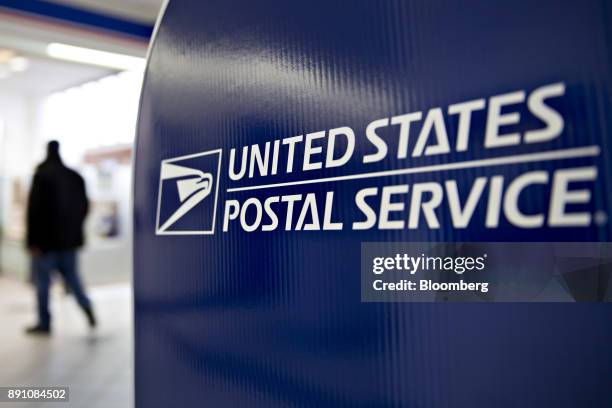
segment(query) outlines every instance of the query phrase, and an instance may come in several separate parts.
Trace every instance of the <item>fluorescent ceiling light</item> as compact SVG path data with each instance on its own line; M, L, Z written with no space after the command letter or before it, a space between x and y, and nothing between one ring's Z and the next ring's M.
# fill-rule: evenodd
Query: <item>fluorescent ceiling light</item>
M69 61L93 65L121 70L138 71L143 71L145 66L145 59L137 57L80 47L57 43L50 43L46 49L47 55L53 58Z

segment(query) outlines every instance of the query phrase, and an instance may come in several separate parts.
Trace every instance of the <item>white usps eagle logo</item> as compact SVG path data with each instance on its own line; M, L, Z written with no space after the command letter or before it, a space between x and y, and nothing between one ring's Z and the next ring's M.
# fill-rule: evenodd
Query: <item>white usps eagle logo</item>
M156 235L181 235L210 234L214 233L218 187L218 177L220 169L221 155L221 150L216 150L164 160L161 163L158 198L156 229Z

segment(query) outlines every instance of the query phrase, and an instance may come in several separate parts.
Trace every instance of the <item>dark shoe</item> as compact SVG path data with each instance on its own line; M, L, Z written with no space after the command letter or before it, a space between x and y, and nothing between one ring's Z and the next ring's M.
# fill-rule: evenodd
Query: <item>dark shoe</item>
M51 334L51 331L49 327L41 326L42 325L38 325L27 328L25 332L29 335L38 335L47 336Z
M91 328L95 328L97 324L97 322L95 316L92 309L86 309L84 310L88 321L88 323Z

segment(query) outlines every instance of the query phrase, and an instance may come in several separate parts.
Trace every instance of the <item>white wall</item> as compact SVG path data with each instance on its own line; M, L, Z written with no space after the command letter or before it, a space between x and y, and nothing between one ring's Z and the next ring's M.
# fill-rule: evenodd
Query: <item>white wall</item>
M4 122L4 132L0 144L0 226L5 227L11 217L9 205L12 179L21 179L28 188L34 168L43 159L46 142L52 139L60 140L67 164L84 174L90 200L116 200L119 205L119 212L123 225L120 237L106 239L88 235L86 246L81 254L81 264L85 282L100 283L129 279L131 274L131 166L124 164L115 164L111 185L100 186L95 169L83 163L82 156L87 149L119 143L129 143L133 138L141 76L125 73L116 77L108 78L68 91L68 98L61 94L52 96L61 103L48 104L49 96L32 96L3 92L0 87L0 117ZM29 260L22 240L9 239L4 232L0 238L0 273L23 279L29 276ZM82 112L75 118L81 99L76 101L69 95L83 96L83 107L90 107L91 112ZM101 89L93 93L86 91L97 87Z
M2 138L0 142L0 225L3 230L8 226L9 218L15 215L11 213L10 199L11 185L15 179L21 180L24 185L28 185L36 160L42 156L43 149L39 147L34 133L32 120L35 109L36 99L31 97L11 92L1 92L0 97L0 117L3 123ZM26 275L29 265L22 241L3 239L0 242L0 270L6 273L22 277Z

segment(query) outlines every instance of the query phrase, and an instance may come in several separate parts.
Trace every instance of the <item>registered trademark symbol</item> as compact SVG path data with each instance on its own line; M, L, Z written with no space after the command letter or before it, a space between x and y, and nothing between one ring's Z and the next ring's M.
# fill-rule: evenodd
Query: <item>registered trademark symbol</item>
M600 226L604 225L606 224L608 220L608 216L607 215L604 211L600 210L598 210L594 215L594 223Z

